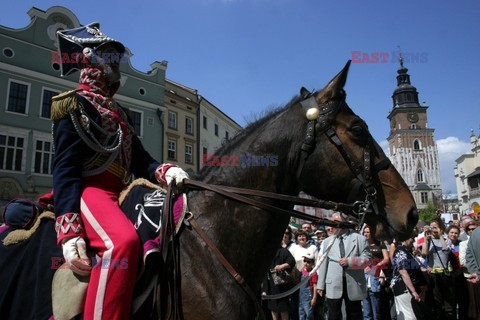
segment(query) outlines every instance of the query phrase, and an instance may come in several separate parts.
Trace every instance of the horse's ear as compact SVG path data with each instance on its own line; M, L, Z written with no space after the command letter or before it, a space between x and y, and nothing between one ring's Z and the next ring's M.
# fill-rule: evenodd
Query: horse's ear
M346 64L342 70L329 82L325 88L321 90L322 97L323 96L325 96L331 99L339 98L344 93L343 88L346 82L347 77L349 68L352 60L348 60Z
M300 94L302 98L306 98L309 94L310 96L310 91L309 91L304 87L303 86L300 90Z

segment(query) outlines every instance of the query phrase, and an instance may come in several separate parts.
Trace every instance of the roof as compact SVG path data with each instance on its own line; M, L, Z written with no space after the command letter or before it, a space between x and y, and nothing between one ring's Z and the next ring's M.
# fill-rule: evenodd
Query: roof
M414 189L415 190L433 190L426 184L424 183L420 183L416 185Z

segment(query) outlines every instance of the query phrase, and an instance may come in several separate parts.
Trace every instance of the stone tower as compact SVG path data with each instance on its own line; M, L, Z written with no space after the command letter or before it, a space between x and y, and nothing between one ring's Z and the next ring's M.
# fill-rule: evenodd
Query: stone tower
M438 153L434 137L434 129L428 128L427 113L428 106L419 104L417 89L411 85L408 69L403 66L403 57L400 55L400 67L397 72L397 86L393 93L393 107L387 118L390 120L390 134L387 139L389 144L390 159L409 187L414 197L418 209L423 209L427 207L428 202L432 202L438 208L442 208L442 195Z

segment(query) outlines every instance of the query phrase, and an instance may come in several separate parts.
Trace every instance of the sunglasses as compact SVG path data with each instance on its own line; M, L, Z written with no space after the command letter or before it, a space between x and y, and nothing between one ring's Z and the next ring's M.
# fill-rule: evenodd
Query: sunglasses
M310 264L315 262L312 260L304 260L304 263L309 263Z
M467 231L473 231L477 228L474 227L472 228L467 228Z

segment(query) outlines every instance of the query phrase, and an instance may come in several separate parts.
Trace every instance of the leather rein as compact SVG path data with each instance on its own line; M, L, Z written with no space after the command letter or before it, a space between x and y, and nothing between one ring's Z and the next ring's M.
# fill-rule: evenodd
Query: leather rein
M363 187L366 195L365 201L356 201L350 204L323 200L316 200L256 190L215 185L188 179L183 180L183 187L190 189L205 190L215 192L225 197L271 212L291 216L323 225L332 226L338 229L357 228L356 223L333 221L309 215L299 211L281 208L248 196L284 202L311 207L327 209L343 212L359 220L358 227L363 223L365 214L371 210L378 216L380 215L376 199L376 190L373 183L373 174L388 168L392 164L387 157L372 167L372 160L370 148L372 139L370 135L363 152L364 156L362 165L357 165L344 147L335 130L328 119L329 115L333 115L347 104L343 101L331 101L320 107L313 94L309 93L300 103L307 112L308 122L306 136L301 146L296 175L299 181L308 157L314 151L316 144L316 130L325 133L328 138L337 148L358 181L347 199L354 199ZM219 261L251 299L259 313L263 314L262 308L255 294L243 277L239 274L222 254L211 240L203 231L196 221L193 212L187 212L184 222L186 226L195 230L216 256ZM308 115L312 109L317 109L314 118ZM167 198L172 194L171 190L174 182L168 187ZM279 297L268 297L274 299ZM171 202L167 200L166 204Z

